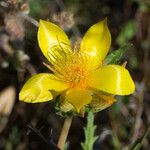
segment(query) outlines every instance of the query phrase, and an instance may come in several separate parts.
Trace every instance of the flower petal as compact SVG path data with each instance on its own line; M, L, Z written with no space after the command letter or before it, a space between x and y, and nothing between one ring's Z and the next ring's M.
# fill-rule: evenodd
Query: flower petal
M81 89L69 89L71 90L67 91L66 96L66 100L73 105L76 109L78 113L80 112L81 108L82 108L86 105L90 103L92 99L91 93L89 91Z
M113 95L107 94L107 95L101 92L97 93L93 95L91 103L89 104L93 109L97 111L101 111L101 110L105 109L110 106L115 102L116 102L116 100Z
M51 51L51 48L55 46L58 46L59 50L61 47L62 49L67 47L71 47L70 44L70 42L67 36L63 30L61 28L54 24L50 22L42 20L40 20L40 23L38 31L38 42L41 49L45 57L50 61L49 54L53 53L55 53Z
M99 65L103 59L104 59L107 54L110 47L111 41L111 37L110 32L107 25L107 19L105 19L97 23L90 27L84 36L82 41L81 44L80 50L83 52L84 52L93 57L94 63L97 65Z
M135 88L135 85L127 69L126 70L123 66L115 65L107 65L109 66L104 66L97 70L92 74L90 78L91 78L89 85L89 86L97 89L111 94L122 95L128 95L134 92Z
M53 74L41 73L30 78L25 84L19 94L19 98L21 102L22 101L29 103L36 103L48 101L53 99L53 95L51 94L50 90L52 90L60 92L65 90L66 88L67 90L67 85L63 82L61 82L55 79Z

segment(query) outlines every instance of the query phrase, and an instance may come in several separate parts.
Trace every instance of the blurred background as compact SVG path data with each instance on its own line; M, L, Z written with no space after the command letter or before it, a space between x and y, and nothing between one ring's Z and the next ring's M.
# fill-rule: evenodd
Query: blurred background
M118 101L111 107L96 114L95 115L95 125L97 125L96 134L98 138L94 146L94 150L118 150L125 149L126 145L131 145L139 138L143 135L148 126L150 119L150 61L149 57L150 43L150 0L63 0L0 0L0 150L39 150L52 149L50 141L57 143L64 119L60 116L56 114L54 107L54 102L49 102L38 104L28 104L18 101L18 94L21 88L27 79L33 75L40 72L48 72L47 68L42 65L46 60L41 52L37 42L37 28L39 19L50 20L63 28L70 38L72 42L79 41L89 27L100 20L107 17L108 21L108 25L112 36L112 40L111 51L115 50L127 43L131 43L132 45L123 57L120 63L127 61L128 63L126 67L128 68L136 84L136 91L132 96L118 97ZM69 150L81 150L81 146L80 143L84 141L84 133L83 129L86 125L86 118L74 117L68 137L69 145ZM143 144L141 150L150 150L150 135L148 135Z

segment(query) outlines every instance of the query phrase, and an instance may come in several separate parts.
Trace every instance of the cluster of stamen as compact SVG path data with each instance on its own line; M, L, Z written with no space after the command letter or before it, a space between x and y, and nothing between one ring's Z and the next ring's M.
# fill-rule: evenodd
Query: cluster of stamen
M56 45L58 46L53 46L48 54L50 63L51 63L51 67L50 65L49 67L53 72L58 79L59 80L61 80L67 82L71 88L84 88L87 86L88 78L90 71L90 69L87 62L88 62L88 59L86 55L85 57L85 54L78 52L74 51L74 53L71 48L67 45L66 45L62 47L61 45Z

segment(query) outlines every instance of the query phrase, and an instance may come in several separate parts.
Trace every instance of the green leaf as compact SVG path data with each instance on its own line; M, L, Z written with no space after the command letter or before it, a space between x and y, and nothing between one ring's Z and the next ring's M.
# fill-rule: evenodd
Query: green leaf
M150 122L145 132L141 138L137 139L137 140L133 145L130 150L140 150L140 148L141 148L144 141L150 131Z
M85 142L83 143L81 143L81 145L83 149L84 150L92 150L93 148L94 142L95 142L97 138L94 134L96 127L94 124L94 117L93 112L90 111L88 114L87 119L87 125L85 129L84 127L85 138Z
M118 49L112 52L108 55L104 61L104 63L102 64L106 65L113 64L117 64L123 56L126 51L131 48L132 44L128 44L126 45L125 45Z

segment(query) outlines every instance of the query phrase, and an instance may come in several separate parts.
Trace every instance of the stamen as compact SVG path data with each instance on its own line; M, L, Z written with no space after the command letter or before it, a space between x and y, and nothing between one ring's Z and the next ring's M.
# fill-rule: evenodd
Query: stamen
M75 88L73 87L78 87L83 88L81 87L86 87L88 79L89 74L91 70L89 62L90 59L88 58L91 58L84 53L83 53L75 51L73 52L70 47L66 45L62 47L62 45L60 44L52 47L48 53L49 58L51 65L48 65L44 63L44 65L52 71L59 79L69 83L70 87Z

